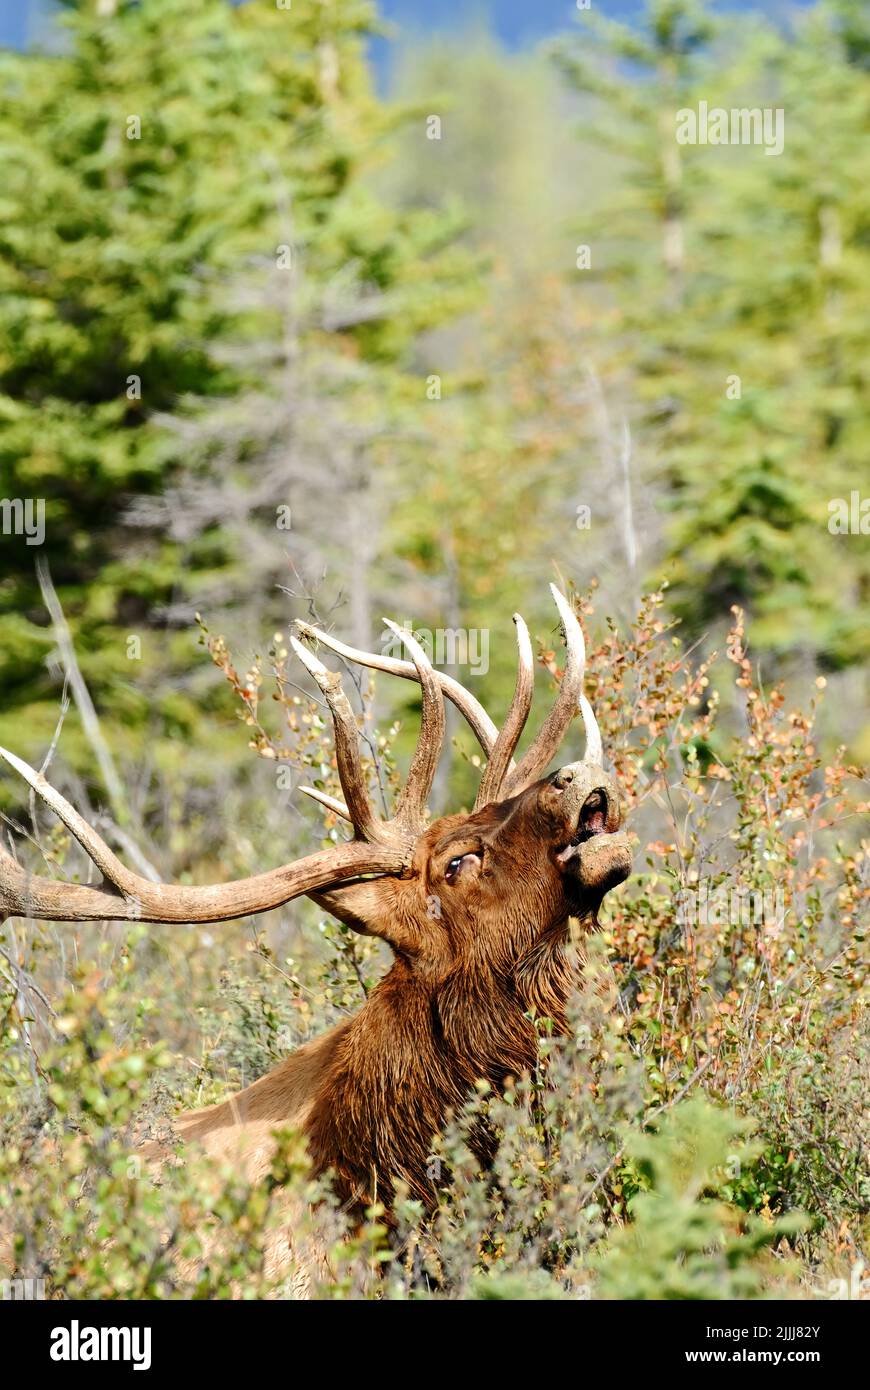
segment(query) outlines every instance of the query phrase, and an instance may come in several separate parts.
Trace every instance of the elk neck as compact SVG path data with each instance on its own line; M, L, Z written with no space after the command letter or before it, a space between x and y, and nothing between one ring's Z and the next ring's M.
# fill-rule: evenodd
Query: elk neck
M509 1078L531 1073L536 1066L539 1034L533 1019L549 1019L555 1032L568 1033L565 1009L574 976L566 922L533 945L512 972L470 970L460 965L437 986L422 980L405 960L398 958L383 981L374 989L360 1012L331 1036L335 1039L305 1126L314 1171L332 1170L338 1199L360 1209L376 1200L390 1207L396 1177L407 1183L410 1195L431 1208L438 1198L431 1175L432 1144L451 1111L459 1110L481 1077L500 1091Z

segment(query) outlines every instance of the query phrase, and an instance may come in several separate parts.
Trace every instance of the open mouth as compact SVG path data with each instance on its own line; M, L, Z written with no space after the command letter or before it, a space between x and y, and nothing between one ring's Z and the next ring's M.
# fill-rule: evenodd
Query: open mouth
M618 822L618 815L604 787L592 791L586 798L581 807L575 832L568 844L561 848L557 854L557 862L564 864L576 856L580 846L596 836L608 833L608 829L615 829Z

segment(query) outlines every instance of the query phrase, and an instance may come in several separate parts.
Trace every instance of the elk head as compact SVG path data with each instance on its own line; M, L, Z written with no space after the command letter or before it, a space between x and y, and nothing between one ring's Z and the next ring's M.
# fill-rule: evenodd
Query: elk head
M396 954L393 967L357 1016L323 1039L322 1058L305 1083L312 1092L304 1121L315 1167L336 1172L346 1194L375 1190L387 1195L394 1174L402 1173L422 1197L432 1197L423 1178L428 1140L479 1076L497 1084L534 1066L538 1047L533 1017L544 1015L561 1027L572 977L565 951L570 916L594 916L605 893L630 873L630 855L615 785L604 768L601 735L583 691L585 659L582 631L566 598L553 588L567 646L564 675L551 712L519 763L512 761L531 706L534 671L528 629L517 614L518 672L512 704L500 731L466 688L434 668L411 634L397 629L411 661L358 651L303 622L291 643L332 711L342 802L312 787L302 789L351 824L354 838L266 873L220 886L172 886L150 881L129 870L70 804L28 765L2 748L0 754L59 816L103 875L99 887L29 876L0 846L0 914L64 920L114 919L175 923L213 922L264 911L304 894L357 931L383 938ZM392 819L380 819L371 810L356 720L337 673L326 668L299 637L352 661L418 682L422 691L422 730ZM488 759L473 810L427 822L426 807L445 734L444 696L452 700L471 727ZM543 777L578 710L586 731L585 756ZM265 1117L281 1122L280 1108Z
M414 842L407 866L399 877L364 881L311 896L355 930L383 937L411 968L432 980L446 977L460 965L511 973L542 943L563 941L568 917L593 915L607 890L626 878L631 866L616 787L604 768L600 732L582 688L585 664L582 631L564 597L553 587L565 635L568 658L559 694L548 720L518 766L511 761L529 712L534 681L530 638L522 618L515 614L519 654L516 688L508 717L498 734L468 691L432 669L411 634L399 632L414 661L408 664L351 649L304 623L300 632L346 658L419 680L423 694L423 726L417 752L394 820L387 824L372 822L357 754L356 729L336 679L294 639L295 649L327 697L336 724L338 761L347 807L331 806L352 819L358 833L373 842L399 834ZM442 817L426 827L424 809L443 739L444 721L442 691L454 700L471 725L489 758L472 813ZM540 780L578 708L583 714L587 744L585 757Z
M479 806L470 814L449 815L435 820L416 838L408 867L400 876L370 879L311 894L318 903L355 930L385 939L410 968L432 981L447 977L457 966L511 973L539 943L563 941L569 915L582 918L594 915L605 893L629 874L630 858L626 838L619 832L621 817L616 787L600 763L584 760L567 764L548 777L522 785L515 792Z

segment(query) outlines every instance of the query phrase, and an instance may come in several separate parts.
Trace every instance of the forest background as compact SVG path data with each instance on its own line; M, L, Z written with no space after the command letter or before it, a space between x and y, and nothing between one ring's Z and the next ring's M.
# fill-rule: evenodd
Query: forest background
M868 542L867 288L870 283L870 29L860 0L834 0L789 10L661 0L619 11L563 5L549 37L505 46L518 7L451 20L435 37L419 22L391 28L367 1L74 0L45 13L27 46L0 50L0 553L0 743L40 767L125 851L164 876L199 883L258 871L340 833L295 793L300 781L334 785L328 742L307 685L269 685L292 618L313 616L359 648L384 648L383 614L423 632L438 663L469 685L499 720L513 683L511 612L522 610L539 642L542 691L558 676L559 646L546 586L553 579L571 589L590 638L590 683L637 814L638 871L603 940L624 1020L621 1043L645 1079L585 1156L593 1176L613 1159L607 1208L565 1246L583 1252L629 1226L642 1161L625 1177L619 1129L699 1088L764 1117L754 1071L790 1054L799 1072L818 1046L825 1106L800 1120L822 1169L805 1180L801 1144L772 1102L762 1167L729 1200L754 1213L811 1212L804 1277L820 1263L848 1280L860 1261L867 1200L853 1089L863 959L853 915L867 885L856 807L838 800L867 754ZM133 1057L159 1036L173 1049L171 1099L191 1101L186 1065L197 1069L196 1100L251 1076L370 989L382 961L294 903L266 921L186 935L6 925L2 962L8 1004L4 1070L10 1133L54 1123L52 1086L80 1094L90 1035ZM712 923L704 984L694 946L672 936L675 894L702 878L786 893L791 925L760 946L742 922ZM675 113L699 105L782 110L784 146L678 144ZM360 688L360 721L389 772L406 761L419 705L412 686ZM819 997L751 1060L723 1054L722 1020L750 1008L781 1029L783 989L811 963ZM80 872L67 839L4 777L0 806L20 846L59 872ZM480 768L469 734L453 723L432 810L469 804ZM610 1289L638 1297L630 1255L613 1246ZM470 1281L498 1258L482 1236L465 1271ZM58 1287L99 1288L95 1270L58 1276ZM711 869L721 813L732 855ZM706 990L715 1019L702 1044L697 1009ZM676 789L692 804L693 828L674 811ZM279 963L291 995L273 997ZM776 1103L795 1094L786 1069ZM788 725L792 701L811 711ZM829 1119L837 1095L844 1132Z

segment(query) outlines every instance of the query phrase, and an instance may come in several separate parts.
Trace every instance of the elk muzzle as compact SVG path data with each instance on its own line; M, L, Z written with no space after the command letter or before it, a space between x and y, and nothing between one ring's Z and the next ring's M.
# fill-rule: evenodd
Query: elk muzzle
M609 775L597 764L581 761L563 766L549 780L550 799L564 828L565 840L557 846L556 861L562 871L576 881L579 887L602 895L627 878L631 870L631 855L627 835L621 830L622 814L617 789Z

